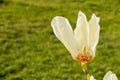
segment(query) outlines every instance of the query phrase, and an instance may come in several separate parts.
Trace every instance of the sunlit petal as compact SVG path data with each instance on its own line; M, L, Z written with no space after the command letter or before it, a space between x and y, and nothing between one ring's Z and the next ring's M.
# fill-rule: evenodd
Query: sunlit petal
M53 19L51 23L52 27L52 28L56 36L65 46L71 54L74 59L75 59L75 58L77 55L77 50L78 48L74 37L73 32L71 25L70 25L68 20L67 19L63 17L58 16L54 18Z

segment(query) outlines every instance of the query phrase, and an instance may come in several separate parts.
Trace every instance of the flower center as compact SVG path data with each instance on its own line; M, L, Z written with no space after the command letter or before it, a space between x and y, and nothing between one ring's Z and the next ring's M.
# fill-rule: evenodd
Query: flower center
M90 54L81 54L81 55L77 57L77 60L80 62L86 62L84 61L88 62L91 61L92 57Z

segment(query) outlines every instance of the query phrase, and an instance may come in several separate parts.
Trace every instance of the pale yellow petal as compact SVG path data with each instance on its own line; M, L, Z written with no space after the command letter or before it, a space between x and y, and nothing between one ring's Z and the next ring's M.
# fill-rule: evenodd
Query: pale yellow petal
M91 49L92 53L90 53L94 59L95 55L96 47L98 43L99 39L99 35L100 29L99 22L100 18L98 16L97 18L95 14L93 14L89 22L89 46L88 44L90 51Z
M116 75L110 71L108 71L105 75L103 79L104 80L118 80Z
M80 11L78 15L77 23L76 27L74 31L75 38L79 47L79 50L81 50L83 46L88 46L89 32L89 28L87 20L85 14Z
M70 25L68 20L67 19L63 17L58 16L54 18L53 19L51 23L53 31L56 36L65 46L71 54L74 59L77 55L77 48L78 48L76 43L75 40L73 33L73 31L71 25Z
M89 22L89 48L95 51L97 45L99 40L99 34L100 30L99 21L100 19L98 17L97 18L95 14L93 14Z
M90 76L90 80L97 80L92 76Z

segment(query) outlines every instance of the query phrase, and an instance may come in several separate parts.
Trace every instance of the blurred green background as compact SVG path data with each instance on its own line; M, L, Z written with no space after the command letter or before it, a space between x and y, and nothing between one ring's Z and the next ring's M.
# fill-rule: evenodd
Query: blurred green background
M6 3L0 3L0 80L86 80L85 76L82 71L80 63L77 62L73 60L71 56L64 46L55 36L51 28L51 22L52 18L58 15L61 16L68 18L72 25L74 29L75 28L78 12L80 10L85 13L88 19L89 20L93 12L94 13L101 18L100 23L101 28L100 37L99 43L97 47L96 56L94 60L88 65L89 72L98 80L102 80L102 79L106 72L110 70L117 74L117 75L120 80L120 0L12 0L8 2L7 3L8 0L4 2Z

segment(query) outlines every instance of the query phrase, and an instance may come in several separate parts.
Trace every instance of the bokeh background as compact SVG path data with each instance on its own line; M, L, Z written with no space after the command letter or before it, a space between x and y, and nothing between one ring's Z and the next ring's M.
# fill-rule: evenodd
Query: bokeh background
M8 0L3 0L5 1L0 0L0 80L86 80L85 76L82 71L80 63L74 61L69 53L62 43L56 38L52 30L51 26L51 22L52 18L58 15L63 16L69 19L70 22L74 29L75 27L78 13L80 10L85 13L88 19L88 21L93 13L100 17L100 27L101 25L100 38L99 43L97 47L96 56L94 60L90 63L88 65L89 72L98 80L102 80L106 72L110 70L114 72L118 77L120 80L120 0Z

